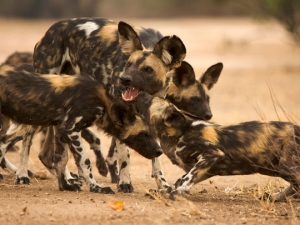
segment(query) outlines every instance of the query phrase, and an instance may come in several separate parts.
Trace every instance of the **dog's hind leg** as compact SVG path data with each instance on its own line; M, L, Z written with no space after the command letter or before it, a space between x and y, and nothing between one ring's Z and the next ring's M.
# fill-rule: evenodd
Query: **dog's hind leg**
M68 142L71 151L74 157L76 165L77 165L79 175L82 176L87 183L91 192L94 192L108 194L114 194L114 193L111 188L107 187L101 187L96 181L92 173L92 169L90 161L87 155L85 150L82 145L81 138L81 132L72 131L68 131L66 132L65 132L64 140Z
M68 150L63 148L69 148L66 144L61 143L58 139L59 138L55 133L53 126L49 126L46 130L45 139L43 145L39 154L39 158L44 165L50 173L57 177L59 181L59 190L69 190L73 191L80 190L80 186L82 186L82 182L80 178L76 175L70 173L66 165L68 160ZM64 166L61 166L65 164L65 168L61 168Z
M83 139L84 139L89 143L90 147L94 152L96 156L96 166L99 172L102 176L107 176L108 170L102 153L101 148L100 141L100 137L94 132L88 129L83 129L81 133Z
M106 160L111 178L111 183L118 183L119 179L118 164L118 151L115 138L112 138L111 143Z

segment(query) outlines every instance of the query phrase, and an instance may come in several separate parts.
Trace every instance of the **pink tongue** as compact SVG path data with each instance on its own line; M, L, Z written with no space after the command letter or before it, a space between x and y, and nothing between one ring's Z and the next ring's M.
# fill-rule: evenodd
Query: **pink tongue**
M136 88L133 90L132 88L128 88L123 96L123 100L126 101L130 101L134 100L137 95L139 94L140 90L137 88Z

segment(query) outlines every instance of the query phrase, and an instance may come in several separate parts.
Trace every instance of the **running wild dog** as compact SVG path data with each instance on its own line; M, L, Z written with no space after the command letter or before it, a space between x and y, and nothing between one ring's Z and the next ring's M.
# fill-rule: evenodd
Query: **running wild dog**
M159 32L153 29L138 27L134 27L124 22L117 22L101 18L81 18L75 19L60 21L52 25L47 31L43 37L36 45L34 51L34 71L43 74L60 74L66 63L70 65L76 74L89 75L104 86L114 98L121 98L121 93L114 93L112 87L119 84L119 78L127 87L123 94L123 100L128 101L133 101L142 90L156 96L164 97L171 81L171 72L175 69L179 68L186 54L186 49L180 38L173 36L164 36ZM129 175L123 173L124 167L120 167L120 178L118 184L118 189L127 191L127 186L131 186L131 181ZM119 145L119 141L115 141L118 147L120 166L124 160L119 155L127 155L128 150L125 145ZM46 158L41 157L41 161L46 161ZM99 138L94 138L94 140L99 140Z
M0 144L0 160L2 160L7 149L17 141L23 139L24 146L26 147L24 154L28 156L32 137L35 131L41 126L54 126L54 143L55 149L54 153L53 168L58 179L59 190L80 190L79 185L72 183L65 179L64 174L66 165L68 158L65 149L67 144L74 156L79 173L85 180L91 192L110 193L114 192L108 187L101 187L95 180L92 173L90 162L81 143L81 132L85 129L94 124L100 129L108 134L113 135L130 147L134 149L144 156L150 159L159 156L162 152L153 135L149 125L145 120L143 115L137 114L133 107L127 104L122 101L118 101L111 98L102 85L87 76L72 76L42 75L34 73L30 73L15 66L3 65L0 70L0 85L1 113L18 123L32 125L27 127L29 130L23 129L17 133L22 135L17 136L13 133L2 136Z
M187 173L177 180L173 186L166 185L161 188L170 193L171 199L176 194L183 194L189 191L193 185L213 176L242 175L257 173L270 176L280 177L291 184L281 192L275 193L272 197L276 200L283 200L285 196L289 196L295 193L300 193L300 127L289 122L281 122L277 121L267 122L251 121L238 124L225 126L207 122L202 120L195 120L186 117L171 104L159 98L153 98L144 93L143 98L137 99L137 107L149 109L149 113L150 122L154 128L159 139L163 151L173 163L182 168ZM158 175L155 179L159 179Z

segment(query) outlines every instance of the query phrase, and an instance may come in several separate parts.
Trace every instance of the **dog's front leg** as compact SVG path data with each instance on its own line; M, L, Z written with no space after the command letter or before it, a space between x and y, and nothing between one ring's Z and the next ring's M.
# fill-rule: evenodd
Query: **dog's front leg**
M116 140L116 147L118 151L118 155L119 173L120 176L119 179L117 186L119 192L130 193L134 191L134 189L131 183L130 172L129 173L130 159L129 150L125 144L121 144L119 140L117 138Z
M167 182L164 176L163 171L161 164L161 161L159 157L152 159L152 176L155 180L159 190L165 191L169 193L171 191L171 187Z
M86 140L89 143L90 147L94 152L96 156L96 166L98 170L101 175L106 177L108 172L108 170L102 153L101 148L100 141L100 137L95 133L88 129L83 129L82 132L82 138Z
M82 145L81 138L81 132L76 132L72 131L74 132L67 132L67 138L66 136L71 151L75 159L75 162L77 166L79 174L82 176L87 183L91 192L94 192L108 194L114 194L114 193L111 188L107 187L101 187L96 181L93 176L92 171L91 163L87 155L85 150Z
M176 194L180 194L181 195L185 193L189 193L190 190L193 185L203 180L208 170L219 160L223 159L225 155L221 150L217 149L210 149L205 152L201 154L197 157L198 161L197 162L191 170L185 175L176 181L176 182L172 188L173 190L170 194L170 198L173 199Z
M113 137L111 141L111 143L106 160L111 178L111 183L118 183L119 179L118 162L118 160L119 156L117 147L119 147L116 144L116 139Z

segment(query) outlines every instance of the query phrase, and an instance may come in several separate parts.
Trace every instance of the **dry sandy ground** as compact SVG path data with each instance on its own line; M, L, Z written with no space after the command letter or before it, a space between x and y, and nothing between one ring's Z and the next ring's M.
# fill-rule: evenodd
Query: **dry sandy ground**
M215 177L196 185L192 190L190 195L174 201L162 198L153 200L145 195L146 191L157 186L151 176L151 164L132 150L131 177L136 192L129 194L117 193L113 195L108 195L89 193L85 185L82 192L76 193L58 191L57 182L51 175L45 180L33 178L30 185L14 186L14 176L5 171L1 171L5 180L0 182L0 224L120 224L247 224L288 224L295 225L300 223L300 200L291 198L286 202L279 203L261 202L255 198L255 193L261 193L265 190L275 191L287 184L283 180L259 175L223 177ZM254 21L246 19L210 19L158 20L125 20L137 25L156 28L166 35L176 34L183 40L187 48L187 59L194 67L198 77L211 65L220 61L224 63L224 69L218 83L211 91L211 107L214 114L213 121L224 124L235 123L248 120L286 120L291 119L299 124L300 118L299 90L300 86L300 49L293 44L281 27L273 23L260 24ZM1 18L0 23L0 62L4 61L7 56L15 51L32 51L35 44L54 21L36 21L8 20ZM167 158L162 156L166 176L170 183L175 182L177 178L183 174L182 170L171 164ZM38 150L38 135L34 142L29 167L34 172L46 171L37 158ZM106 202L123 200L126 207L121 211L116 211L109 207ZM116 185L110 183L110 178L100 177L95 169L96 178L100 184L112 187L116 192ZM109 145L109 139L103 135L102 144L105 155ZM11 152L7 155L14 163L18 164L18 153ZM278 103L275 111L271 95ZM70 168L75 171L72 158ZM94 160L93 153L89 152L92 161Z

